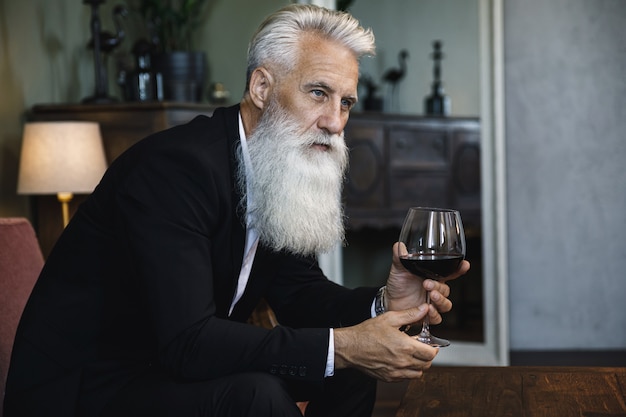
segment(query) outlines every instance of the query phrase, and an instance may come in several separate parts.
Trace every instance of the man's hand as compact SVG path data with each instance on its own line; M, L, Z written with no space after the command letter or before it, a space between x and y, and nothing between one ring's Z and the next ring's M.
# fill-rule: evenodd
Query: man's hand
M421 377L424 370L429 368L439 350L420 342L398 329L404 325L422 320L425 316L428 310L424 304L418 308L414 308L401 311L391 311L363 322L355 326L334 329L335 361L335 369L339 369L349 367L358 369L375 378L388 382L396 382L408 379Z
M426 295L430 291L430 298L432 303L429 310L429 322L433 324L439 324L442 320L440 313L444 313L450 311L452 307L451 301L447 298L450 294L450 289L446 282L457 278L464 274L469 270L470 266L469 262L464 260L460 265L458 270L453 274L439 281L428 279L424 279L411 273L402 266L398 254L398 249L401 248L400 243L396 242L393 247L392 265L386 285L386 294L387 310L391 310L395 311L409 309L426 303Z

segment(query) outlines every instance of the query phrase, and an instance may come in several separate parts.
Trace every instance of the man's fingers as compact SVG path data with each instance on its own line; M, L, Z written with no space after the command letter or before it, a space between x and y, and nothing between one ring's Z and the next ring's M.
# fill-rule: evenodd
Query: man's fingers
M452 302L445 296L437 291L431 291L430 296L431 302L435 305L437 310L442 313L449 312L452 308Z
M391 325L399 328L405 325L419 322L427 315L429 310L427 305L424 304L418 307L399 311L391 311L387 313L388 320L391 320Z
M434 305L430 305L429 308L429 315L428 313L429 319L429 323L432 324L440 324L443 320L441 316L440 312Z
M435 280L434 280L429 279L425 280L423 285L426 290L432 293L434 291L435 291L439 293L445 297L448 297L450 294L450 289L448 285L442 282L435 281Z

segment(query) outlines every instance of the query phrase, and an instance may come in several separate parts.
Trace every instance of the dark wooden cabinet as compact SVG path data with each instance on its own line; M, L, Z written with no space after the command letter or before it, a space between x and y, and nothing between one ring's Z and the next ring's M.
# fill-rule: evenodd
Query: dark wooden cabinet
M405 213L411 205L453 208L460 210L467 229L480 229L481 198L480 187L480 124L477 118L430 118L372 113L352 114L344 133L350 152L350 168L344 193L344 200L349 227L356 230L365 226L377 228L401 226Z
M434 118L376 113L352 114L345 130L346 142L350 150L350 167L343 196L346 216L346 244L342 252L344 285L350 287L383 285L389 271L390 249L397 239L407 210L412 206L424 206L454 208L460 211L466 233L467 245L467 258L472 265L469 273L461 279L449 282L454 309L445 316L444 323L437 328L437 334L449 339L478 342L483 341L483 285L481 214L480 121L476 118Z
M200 114L210 115L214 108L207 105L190 103L146 102L144 103L83 104L59 105L55 104L34 106L27 118L31 121L94 121L99 122L107 161L109 163L130 146L150 134L188 121ZM54 243L63 230L61 208L55 196L33 196L33 217L35 228L37 232L44 256L48 255ZM75 195L70 205L70 213L74 212L78 205L85 199L85 195Z

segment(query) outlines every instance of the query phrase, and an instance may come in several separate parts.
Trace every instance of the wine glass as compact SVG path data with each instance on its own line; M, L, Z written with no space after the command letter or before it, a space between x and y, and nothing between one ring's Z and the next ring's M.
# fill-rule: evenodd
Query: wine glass
M399 236L398 255L403 266L414 275L435 280L440 280L456 271L465 257L466 247L464 230L459 212L451 209L411 207L406 216ZM448 346L451 342L431 335L429 330L428 315L423 320L421 332L416 336L417 340L432 346L443 347ZM430 304L430 296L427 292L427 303Z

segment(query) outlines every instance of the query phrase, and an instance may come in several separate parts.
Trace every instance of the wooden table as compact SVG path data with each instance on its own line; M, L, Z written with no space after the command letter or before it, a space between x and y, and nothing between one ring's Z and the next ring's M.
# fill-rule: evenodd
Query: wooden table
M396 417L458 417L462 416L475 417L573 417L626 417L626 368L570 367L434 367L426 371L421 379L411 381L398 409Z

